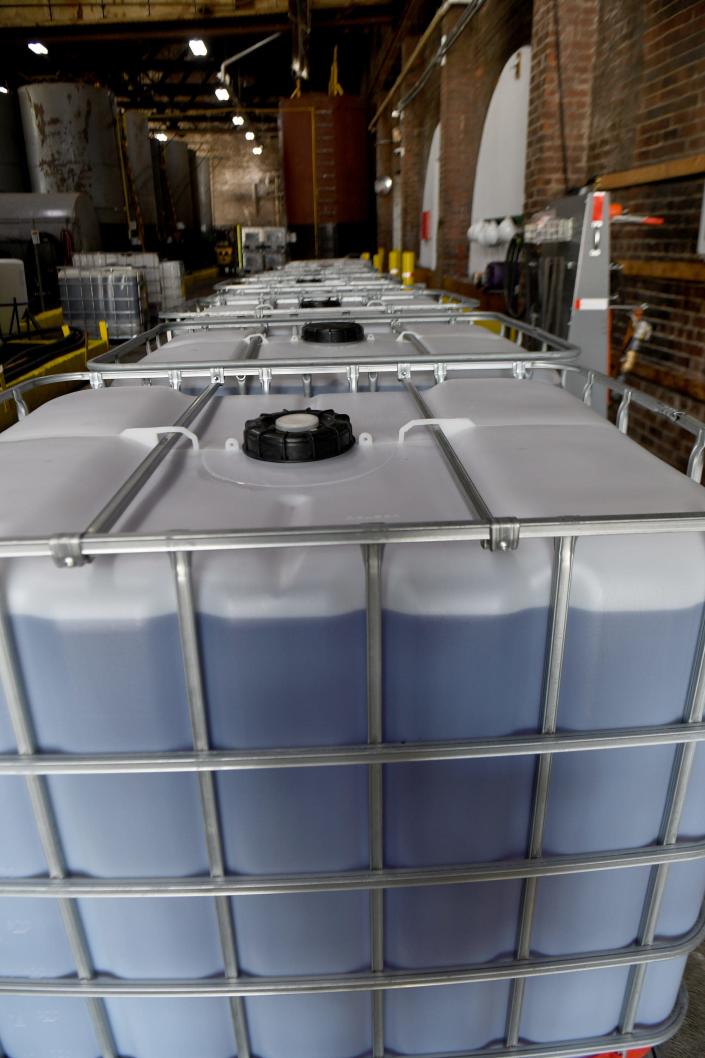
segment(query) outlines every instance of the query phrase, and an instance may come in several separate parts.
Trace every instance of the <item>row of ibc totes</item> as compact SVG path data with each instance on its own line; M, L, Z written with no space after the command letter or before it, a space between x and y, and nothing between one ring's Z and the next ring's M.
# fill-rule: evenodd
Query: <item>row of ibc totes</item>
M705 502L700 484L657 460L628 438L628 407L643 398L614 381L624 401L618 429L568 391L585 382L570 345L528 326L418 293L418 302L343 304L366 271L339 262L292 269L285 281L341 299L336 308L262 307L246 316L222 302L173 317L154 335L91 362L90 386L43 405L0 436L2 595L0 630L0 901L0 1041L10 1058L194 1058L355 1058L366 1055L574 1058L646 1050L675 1032L685 1011L681 983L686 956L703 936L705 801L703 627Z
M200 324L220 318L225 321L252 316L290 321L296 312L301 319L328 318L372 319L381 316L387 319L412 315L445 315L454 319L461 309L467 311L477 306L477 302L440 291L429 290L421 285L403 287L394 277L379 274L363 261L343 259L329 262L297 262L263 275L246 276L237 281L225 280L216 285L213 294L163 314L163 318L169 320L195 320Z

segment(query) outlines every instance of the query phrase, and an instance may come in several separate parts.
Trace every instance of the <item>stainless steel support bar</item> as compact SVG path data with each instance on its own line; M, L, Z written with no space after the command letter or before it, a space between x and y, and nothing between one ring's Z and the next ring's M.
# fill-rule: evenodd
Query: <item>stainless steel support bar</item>
M40 878L0 878L0 895L7 896L52 899L62 896L85 898L204 897L219 895L271 895L279 893L336 892L482 883L486 882L562 876L600 871L636 868L662 863L687 863L705 858L705 839L667 847L654 845L641 848L516 860L483 862L462 866L385 869L279 875L226 875L221 878L203 877L92 878L68 876L62 879Z
M190 979L126 979L100 975L88 980L69 978L34 978L0 977L0 995L78 996L104 998L119 996L169 997L211 997L348 993L391 990L494 981L577 972L681 958L699 945L705 935L705 921L701 913L697 928L688 932L686 940L664 941L596 952L562 956L536 956L527 960L504 959L433 971L405 970L319 975L286 975L266 977L242 977L232 981L222 977Z
M537 735L513 735L443 742L417 742L297 747L277 747L258 749L211 750L206 752L176 751L126 752L89 754L41 753L32 755L0 754L0 775L26 775L226 771L268 768L284 768L379 764L537 755L705 742L705 723L678 724L648 725L641 728L601 729L561 733L549 736Z
M381 569L383 550L378 544L363 548L366 582L366 629L368 742L371 747L381 744L383 737L382 694L382 666L383 662ZM368 822L370 871L374 874L383 871L384 865L383 829L384 825L382 765L376 763L368 765ZM380 975L384 970L384 893L380 887L370 891L370 921L371 973ZM372 1058L384 1058L384 1016L382 994L375 991L371 995L372 1011Z
M550 614L547 638L541 723L541 732L545 735L555 735L562 673L575 541L574 537L555 540ZM548 802L552 754L545 754L537 759L528 853L530 860L542 856L545 824ZM525 880L520 910L517 949L517 959L522 960L530 957L532 932L535 913L538 879L535 875ZM515 1047L519 1040L525 988L525 979L518 978L512 982L507 1023L506 1042L508 1047Z
M267 528L220 531L166 531L159 533L103 533L81 538L81 550L84 556L137 553L165 553L182 550L187 551L226 550L433 542L489 541L492 525L478 521L390 523L355 526L288 527L284 530ZM523 539L543 539L549 537L618 535L705 532L705 512L684 511L670 514L644 514L628 516L578 516L574 518L516 519L515 523ZM19 557L52 557L55 538L23 536L0 539L0 558Z
M677 843L680 823L687 795L689 781L694 761L696 745L691 743L680 745L676 748L659 840L664 847L671 847ZM669 864L664 863L652 869L645 899L638 937L639 943L647 945L652 943L656 935L658 920L668 879ZM705 614L704 610L695 656L687 702L683 718L686 725L702 723L705 707ZM645 968L636 967L631 971L626 990L620 1029L625 1032L632 1031L638 1015L639 1005L645 981Z
M180 552L171 556L176 592L181 645L194 748L197 752L207 752L210 747L207 711L204 692L189 553ZM210 877L215 880L223 879L226 873L214 773L202 772L198 776ZM225 976L229 981L236 981L239 975L237 948L230 897L219 895L214 897ZM230 1009L238 1058L249 1058L251 1052L244 1004L239 996L230 996Z

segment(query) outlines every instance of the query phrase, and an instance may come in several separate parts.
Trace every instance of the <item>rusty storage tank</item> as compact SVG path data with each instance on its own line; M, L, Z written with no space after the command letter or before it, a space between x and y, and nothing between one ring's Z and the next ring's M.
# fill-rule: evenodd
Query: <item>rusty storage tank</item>
M0 143L2 147L0 154L0 192L23 192L28 190L29 186L25 155L24 143L16 96L12 93L0 94Z
M333 97L323 93L309 93L297 98L280 100L279 117L287 220L288 228L298 236L293 249L297 257L335 257L364 251L370 238L369 223L370 219L367 116L366 104L361 98L351 96Z
M89 85L51 82L30 84L18 90L32 192L48 193L84 192L93 200L106 248L117 248L127 242L126 215L122 173L116 131L116 110L113 97L107 90Z
M173 139L164 145L164 155L167 185L176 222L187 231L192 231L194 227L193 199L191 188L191 177L188 148L185 142L177 139Z
M211 189L211 171L209 158L199 155L193 150L189 149L189 160L191 173L195 227L203 235L207 235L212 231L213 225Z
M123 116L128 169L128 176L131 181L139 207L144 231L146 248L150 249L155 248L158 242L158 218L155 174L147 117L137 111L126 111Z

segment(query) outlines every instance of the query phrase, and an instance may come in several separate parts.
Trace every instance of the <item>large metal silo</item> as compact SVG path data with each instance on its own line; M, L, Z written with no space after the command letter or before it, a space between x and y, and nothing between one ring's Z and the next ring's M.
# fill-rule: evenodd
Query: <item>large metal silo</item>
M184 141L173 139L164 146L164 154L167 182L173 210L177 223L182 224L185 230L192 231L194 226L193 199L192 195L188 148Z
M158 217L157 201L155 173L147 118L138 111L127 111L123 118L127 158L128 174L140 211L147 245L157 244Z
M116 110L113 97L107 90L88 85L67 83L34 83L19 89L20 105L32 191L45 193L66 192L84 192L93 200L100 225L104 229L122 227L122 238L126 237L125 193L116 129ZM119 240L119 233L115 231L108 241Z
M210 233L213 227L212 203L211 194L211 171L209 158L197 155L195 151L189 149L193 198L196 228L201 234L206 235Z
M26 168L24 144L16 97L11 94L0 94L0 143L3 147L0 151L0 192L23 192L28 190L28 177Z

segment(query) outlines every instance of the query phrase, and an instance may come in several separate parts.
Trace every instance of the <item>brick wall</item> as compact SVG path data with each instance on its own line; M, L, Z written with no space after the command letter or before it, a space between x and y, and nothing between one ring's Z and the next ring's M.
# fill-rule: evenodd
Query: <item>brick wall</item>
M430 139L439 116L442 122L441 203L437 272L433 279L464 274L474 174L485 113L502 66L514 49L532 40L532 67L526 181L526 211L532 211L569 187L578 187L601 175L705 152L705 0L534 0L533 4L488 0L454 47L444 65L405 114L402 125L405 154L402 164L405 244L417 247L419 215ZM612 226L613 257L628 267L616 284L623 304L648 304L647 316L654 334L641 350L630 381L705 420L705 282L672 272L696 261L697 232L703 192L703 175L631 187L614 193L612 198L633 212L662 215L663 227ZM664 420L633 410L631 433L680 467L684 464L690 442ZM627 320L623 314L613 315L613 350L621 349ZM565 133L565 170L560 130L558 52ZM452 10L443 22L446 34L461 14Z
M569 186L578 186L599 175L677 159L705 151L705 1L696 0L535 0L527 172L526 209L528 213ZM612 226L612 254L627 270L614 284L622 304L649 304L646 316L653 326L653 336L642 349L629 380L664 401L705 419L705 283L672 274L675 267L694 262L703 188L703 176L658 181L615 191L612 198L632 212L663 216L663 227ZM635 408L630 416L630 434L679 467L684 468L691 439L664 420ZM558 17L568 172L564 181L559 121L556 8ZM627 320L623 313L613 314L613 352L622 346Z
M532 65L529 113L525 200L526 212L540 208L550 198L563 194L569 188L582 186L588 178L588 144L600 0L535 0L532 33Z
M388 113L382 115L375 131L376 161L375 170L377 178L389 176L393 178L396 168L393 152L392 133L392 122ZM393 201L392 194L384 196L377 196L376 202L377 210L377 246L392 248L393 226Z
M438 264L441 275L464 276L467 272L468 249L467 232L470 222L475 170L486 112L502 69L514 51L529 41L531 30L531 5L510 0L487 0L449 53L441 73L441 102L440 113L442 128L441 171L441 217L438 248ZM448 33L461 15L460 11L453 11L444 19L443 32Z
M705 151L705 3L701 0L628 0L602 0L589 149L589 167L595 174L663 162ZM669 276L669 266L696 261L696 242L703 191L703 176L658 182L613 192L613 198L632 211L663 216L663 228L612 227L613 258L631 263L630 273L619 281L622 302L648 304L647 317L654 327L653 335L641 352L629 381L667 402L705 419L705 283ZM630 433L675 465L684 468L690 441L679 430L645 412L631 418ZM660 264L665 276L638 275L640 261ZM624 329L624 317L616 316L613 330L614 344L620 344Z
M420 224L426 169L433 134L440 117L440 70L436 69L420 94L403 112L399 120L402 152L400 163L400 171L402 186L402 220L401 224L403 249L419 250ZM400 92L400 96L409 91L433 56L438 41L435 37L424 47L405 79ZM417 43L417 38L409 37L402 50L403 61L407 60Z
M403 152L401 163L402 199L402 228L404 248L419 250L420 219L427 162L434 130L440 120L442 127L441 158L441 201L436 278L446 275L466 276L468 248L466 234L470 221L475 166L486 112L498 78L506 61L515 50L529 41L531 32L531 4L507 0L488 0L448 54L443 65L435 68L420 94L405 110L400 122ZM441 32L448 33L461 15L461 9L451 10L406 77L400 95L409 90L437 49ZM402 48L402 60L406 61L419 38L407 37ZM380 211L380 234L387 232L385 206ZM389 103L390 112L396 102L396 98Z
M277 135L272 133L258 133L257 142L263 146L263 153L259 156L252 155L252 144L244 139L242 133L228 130L227 132L213 132L193 133L186 136L189 146L208 154L211 160L213 214L215 227L226 227L238 224L258 226L285 224L282 197L281 165Z

